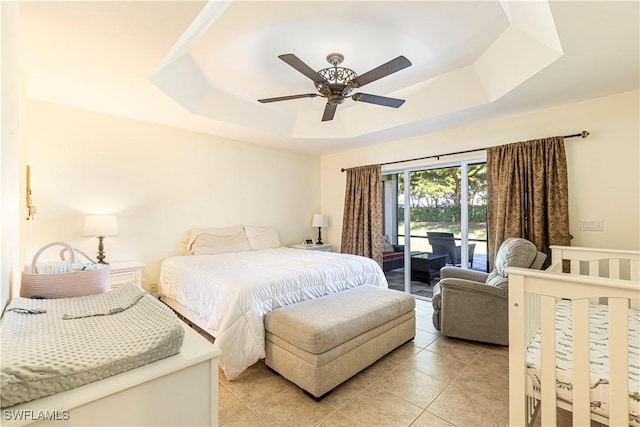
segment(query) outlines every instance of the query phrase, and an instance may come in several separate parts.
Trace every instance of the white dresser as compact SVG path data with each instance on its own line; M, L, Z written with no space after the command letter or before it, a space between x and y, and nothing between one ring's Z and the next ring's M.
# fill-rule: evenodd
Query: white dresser
M78 426L218 426L218 360L221 353L216 347L188 326L184 325L185 331L184 342L179 354L67 391L11 407L11 412L3 411L1 425L6 426L49 426L53 425ZM40 414L54 415L66 420L53 422L49 420L38 418Z

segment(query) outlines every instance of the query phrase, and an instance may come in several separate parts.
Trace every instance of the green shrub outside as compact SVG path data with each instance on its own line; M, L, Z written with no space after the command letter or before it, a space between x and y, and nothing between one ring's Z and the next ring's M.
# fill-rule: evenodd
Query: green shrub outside
M461 222L460 206L448 206L443 208L433 207L412 207L410 211L411 222ZM487 205L480 205L478 206L469 206L469 223L484 223L487 219ZM400 218L404 218L404 208L399 208L398 217Z

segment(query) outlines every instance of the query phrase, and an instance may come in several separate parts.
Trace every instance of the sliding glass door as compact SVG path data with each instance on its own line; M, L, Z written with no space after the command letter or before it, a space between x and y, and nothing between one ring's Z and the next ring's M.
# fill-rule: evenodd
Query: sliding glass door
M384 175L385 234L394 248L394 253L385 252L386 274L391 287L400 288L419 297L430 298L433 286L438 281L440 268L446 264L486 271L487 236L486 231L486 164L482 162L460 162L443 166L406 170ZM394 264L388 261L395 256Z

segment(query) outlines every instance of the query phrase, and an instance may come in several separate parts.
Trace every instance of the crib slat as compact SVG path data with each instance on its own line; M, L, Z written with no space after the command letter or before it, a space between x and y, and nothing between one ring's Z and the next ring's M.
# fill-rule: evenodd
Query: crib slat
M609 273L608 277L611 278L616 279L620 279L620 261L619 257L614 259L610 259L609 262Z
M589 262L589 270L588 275L591 276L595 277L599 277L600 273L599 269L600 265L600 264L599 260L594 260Z
M555 327L556 315L556 301L555 297L545 296L540 296L541 320L540 326L541 388L541 401L542 403L541 426L556 425L557 413L556 388L556 331Z
M524 312L525 324L525 342L530 343L534 338L540 326L540 295L527 293L525 295L525 308Z
M628 374L629 361L628 358L628 300L621 298L609 298L609 387L609 425L613 426L622 425L626 425L629 421L629 402L628 395L629 391ZM619 349L626 349L622 351Z
M572 357L573 355L573 426L583 426L590 425L590 387L589 374L590 354L589 331L589 299L572 300L572 320L573 342Z
M509 413L510 425L521 426L528 424L527 398L526 355L526 347L529 343L525 341L525 303L524 278L522 275L512 274L509 279L509 358Z
M588 270L587 275L594 277L599 277L600 275L600 261L598 260L593 260L588 262ZM588 300L593 304L598 304L599 302L599 298L595 297Z
M632 281L636 281L640 280L640 261L636 260L630 260L630 278Z
M581 271L580 268L580 261L576 259L572 259L571 261L570 259L570 273L573 274L579 275Z

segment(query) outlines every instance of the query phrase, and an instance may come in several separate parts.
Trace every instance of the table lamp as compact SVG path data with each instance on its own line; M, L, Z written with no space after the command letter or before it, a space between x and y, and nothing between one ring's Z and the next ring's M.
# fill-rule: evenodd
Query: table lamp
M105 260L105 255L103 242L104 236L117 236L118 231L117 228L117 222L116 215L87 215L85 221L84 236L97 236L99 241L97 256L98 263L103 264L108 264Z
M323 227L327 227L328 225L328 218L326 215L318 214L314 214L312 220L312 226L314 227L318 227L318 241L315 243L322 246L323 244L321 236L321 228Z

